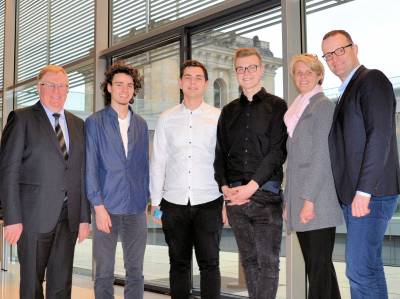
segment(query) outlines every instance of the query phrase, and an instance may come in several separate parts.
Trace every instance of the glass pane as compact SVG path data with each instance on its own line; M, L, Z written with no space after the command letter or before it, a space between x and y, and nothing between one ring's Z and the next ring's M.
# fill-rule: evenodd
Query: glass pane
M182 18L193 14L222 2L226 0L140 0L111 0L112 12L112 22L111 26L112 38L111 38L113 45L136 35L150 31L155 28L159 27Z
M372 0L338 1L333 4L326 1L307 1L307 48L309 53L315 53L322 57L321 44L323 35L332 29L344 29L350 33L354 41L359 47L358 55L360 63L371 69L376 68L384 72L392 83L395 91L397 102L397 129L398 145L400 145L400 108L399 104L400 96L400 60L396 58L398 54L400 45L398 39L392 37L398 36L400 3L393 0L384 0L377 2ZM398 238L400 232L398 224L400 220L400 212L398 207L396 214L392 219L386 232L383 249L383 258L389 294L389 298L399 298L400 294L399 288L400 282L400 266ZM333 256L343 299L350 298L349 284L345 274L344 252L346 236L346 229L344 225L337 229L335 248ZM325 62L324 63L326 73L323 85L324 90L327 96L336 101L339 93L338 88L342 83L329 69Z
M40 69L45 65L50 63L64 65L68 64L93 53L94 43L94 0L78 0L74 1L62 0L58 1L38 0L34 3L29 0L20 0L17 2L16 39L16 80L19 82L35 77Z
M135 102L133 106L134 110L146 120L149 130L150 154L153 141L153 137L156 124L159 114L163 111L179 103L180 101L180 92L178 83L180 64L179 43L174 43L137 55L126 58L124 61L139 69L142 86L135 98ZM148 224L148 233L144 264L144 276L146 284L156 285L165 287L169 287L169 265L168 248L165 242L164 235L161 227L156 225L150 220ZM117 276L124 277L125 273L123 263L121 243L118 241L117 250L115 272Z
M192 36L192 57L205 64L209 74L209 85L205 98L208 103L217 107L222 107L238 97L240 93L233 64L233 56L236 49L242 47L256 47L261 54L266 69L262 84L271 93L283 97L282 63L282 41L281 8L279 7L268 11L218 27L210 31L203 32ZM225 225L222 233L220 259L221 280L223 293L232 294L240 296L248 296L244 279L244 274L239 262L239 257L236 242L230 227ZM286 298L285 255L284 245L285 241L285 232L282 241L279 286L277 298ZM195 288L200 288L200 279L199 270L195 260L193 264L194 271L193 283Z

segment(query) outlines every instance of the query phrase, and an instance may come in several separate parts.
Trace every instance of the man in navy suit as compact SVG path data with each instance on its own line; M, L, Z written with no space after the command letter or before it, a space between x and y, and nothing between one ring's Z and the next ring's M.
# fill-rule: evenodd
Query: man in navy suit
M37 89L40 100L32 106L10 112L2 137L0 153L0 199L4 206L5 238L9 243L18 245L18 257L20 265L20 299L44 299L42 286L46 272L46 299L66 299L71 298L72 273L74 250L77 238L82 241L89 235L90 209L85 195L83 179L84 171L84 134L83 121L63 108L68 94L68 75L62 67L55 65L50 65L43 68L38 75Z
M397 206L397 198L400 191L400 176L395 123L396 101L392 85L386 76L379 70L368 69L360 64L357 56L358 48L348 33L342 30L336 30L326 33L322 42L323 56L332 72L342 80L339 99L334 115L332 127L329 137L329 142L332 168L337 192L342 206L347 228L346 259L346 274L350 282L351 292L351 298L387 298L387 290L381 254L384 235L388 224Z

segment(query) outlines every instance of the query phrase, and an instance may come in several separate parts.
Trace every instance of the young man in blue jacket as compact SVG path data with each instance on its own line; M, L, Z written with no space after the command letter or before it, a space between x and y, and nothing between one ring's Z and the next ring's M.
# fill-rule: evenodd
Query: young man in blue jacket
M95 293L96 299L105 299L114 298L113 291L114 270L116 247L119 238L122 243L124 263L126 272L125 291L125 298L143 298L144 283L143 274L143 264L147 235L147 230L145 209L149 194L148 129L145 120L138 115L134 113L130 105L140 84L138 71L130 66L122 63L115 63L105 74L106 78L102 84L106 107L102 110L95 113L86 120L86 188L87 196L93 208L95 217L94 236L94 257L96 262Z

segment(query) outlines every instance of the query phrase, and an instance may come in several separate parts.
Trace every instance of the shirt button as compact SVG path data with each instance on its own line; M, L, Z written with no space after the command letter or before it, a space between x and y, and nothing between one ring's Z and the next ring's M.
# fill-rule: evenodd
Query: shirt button
M245 159L244 164L247 165L247 161Z
M191 144L191 141L189 141L189 144Z
M245 137L245 141L248 141L248 137Z
M244 152L247 153L247 151L249 150L245 149Z
M188 156L188 158L191 158L191 156Z
M249 125L246 125L246 129L250 128L249 127Z
M188 173L190 174L191 172L189 169Z
M250 115L251 114L247 112L246 115L247 116L249 117Z
M192 128L192 126L189 126L189 128Z

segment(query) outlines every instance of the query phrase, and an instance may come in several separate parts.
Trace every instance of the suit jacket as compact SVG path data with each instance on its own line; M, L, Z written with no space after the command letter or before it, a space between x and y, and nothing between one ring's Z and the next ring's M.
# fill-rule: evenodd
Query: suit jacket
M90 212L88 202L85 196L83 179L84 175L84 134L83 121L66 110L65 114L69 135L69 157L67 161L64 160L55 132L40 102L34 105L26 108L16 110L10 113L2 136L0 152L0 197L4 210L4 219L6 225L22 223L25 231L41 233L49 232L56 226L66 195L68 199L68 208L69 224L71 231L78 231L80 222L90 222Z
M334 113L333 122L329 137L329 143L332 167L336 188L340 201L350 204L357 190L365 192L378 197L400 194L400 176L395 123L396 101L392 85L385 75L378 70L370 70L361 65L351 79L342 95Z
M288 156L287 156L286 181L284 196L287 209L288 222L287 220L288 229L298 231L307 231L336 226L342 223L343 218L341 209L336 194L329 155L328 142L328 137L331 126L334 109L334 105L323 93L319 93L310 98L310 102L301 116L294 130L292 138L288 137L287 144ZM314 209L316 217L306 224L301 224L299 215L304 203L304 199L311 200L314 204Z

